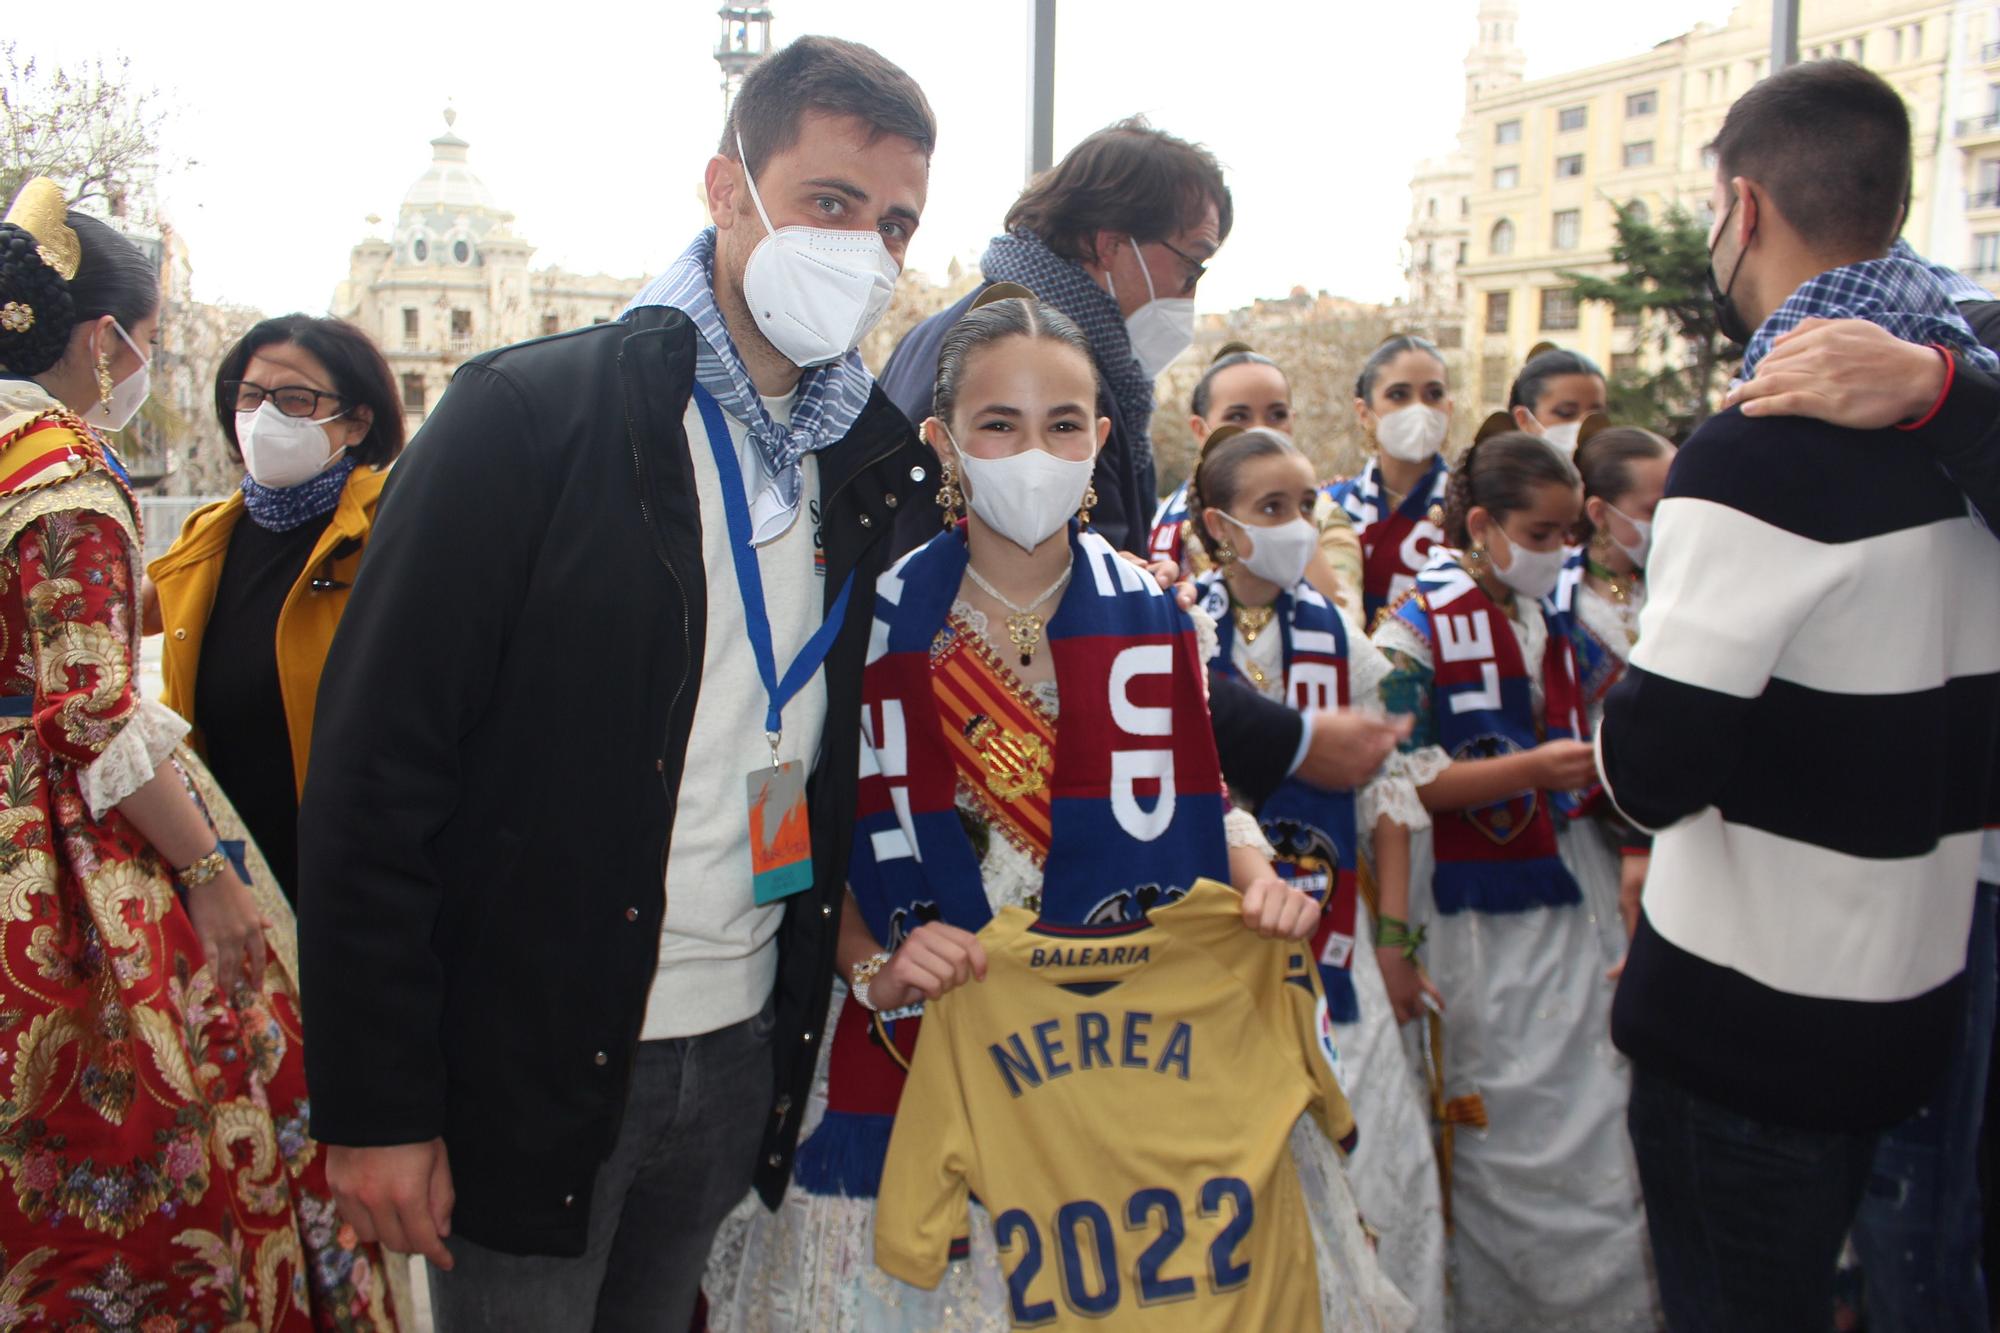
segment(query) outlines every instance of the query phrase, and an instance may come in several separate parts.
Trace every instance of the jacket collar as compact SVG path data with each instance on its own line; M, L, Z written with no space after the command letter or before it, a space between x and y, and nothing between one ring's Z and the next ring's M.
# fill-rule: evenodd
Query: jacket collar
M221 556L246 508L239 489L220 502L202 508L192 515L171 549L149 566L156 577L177 572L189 565ZM341 541L366 538L388 476L388 469L362 465L353 469L326 528L315 545L312 561L323 558L322 553Z

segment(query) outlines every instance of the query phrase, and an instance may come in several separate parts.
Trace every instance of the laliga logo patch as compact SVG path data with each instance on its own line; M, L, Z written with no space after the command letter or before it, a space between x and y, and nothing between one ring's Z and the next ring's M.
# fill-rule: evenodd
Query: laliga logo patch
M1319 1048L1337 1084L1345 1091L1341 1061L1326 997L1322 992L1317 999L1315 1010L1315 1031Z
M1461 817L1497 845L1506 845L1527 829L1535 816L1539 799L1538 791L1530 790L1493 804L1462 812ZM1453 755L1454 760L1503 757L1520 751L1520 747L1506 737L1489 734L1472 739L1461 745Z

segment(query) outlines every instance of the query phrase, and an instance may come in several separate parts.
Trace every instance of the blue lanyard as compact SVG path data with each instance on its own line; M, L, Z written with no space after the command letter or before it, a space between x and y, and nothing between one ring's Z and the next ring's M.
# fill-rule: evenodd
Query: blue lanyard
M843 622L856 574L851 568L823 622L803 646L780 680L776 668L772 634L765 600L759 562L752 541L748 499L741 467L722 408L711 393L697 383L693 388L719 474L732 559L745 611L746 629L767 698L765 729L776 767L783 708L813 676L829 652Z

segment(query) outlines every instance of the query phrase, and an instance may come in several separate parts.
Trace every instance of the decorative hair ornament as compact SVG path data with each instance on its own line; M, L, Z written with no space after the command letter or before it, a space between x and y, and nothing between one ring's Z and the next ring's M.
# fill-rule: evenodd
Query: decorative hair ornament
M67 209L60 187L48 177L35 177L24 185L6 214L4 222L20 227L36 239L38 256L65 281L73 279L80 265L82 250L77 234L67 224Z
M1003 281L994 283L983 289L968 308L968 312L1002 300L1019 299L1038 304L1039 299L1036 294L1026 287L1016 283Z
M1493 436L1514 431L1518 428L1511 414L1505 411L1496 411L1488 416L1481 424L1474 434L1474 446Z
M1612 423L1606 414L1594 412L1585 417L1581 423L1578 435L1578 448L1597 434L1612 427Z
M9 301L0 306L0 330L10 333L25 333L33 328L35 321L35 313L32 306L19 301Z

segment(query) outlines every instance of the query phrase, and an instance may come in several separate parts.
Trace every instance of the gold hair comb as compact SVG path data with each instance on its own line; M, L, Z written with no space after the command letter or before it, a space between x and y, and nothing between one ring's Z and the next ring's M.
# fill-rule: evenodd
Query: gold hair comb
M81 245L76 233L66 224L67 209L60 187L47 177L35 177L24 185L6 215L5 222L22 228L36 239L40 256L65 282L74 278L81 260Z

